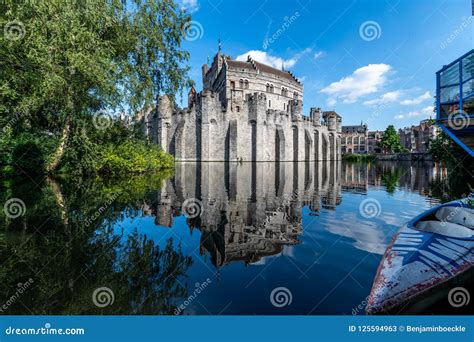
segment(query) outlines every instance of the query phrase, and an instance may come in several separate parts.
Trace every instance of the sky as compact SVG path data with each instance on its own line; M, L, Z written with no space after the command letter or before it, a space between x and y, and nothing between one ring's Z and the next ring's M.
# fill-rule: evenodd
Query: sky
M435 73L445 65L474 48L474 19L470 0L290 0L176 0L181 7L191 13L193 20L185 36L184 48L190 52L191 79L195 79L198 91L202 89L201 67L217 53L219 37L222 43L222 51L233 58L246 60L248 54L259 61L279 68L283 65L300 79L304 85L303 112L308 115L310 107L320 107L324 110L336 110L343 118L343 125L368 124L370 130L383 130L392 123L396 128L410 126L432 116L436 82Z

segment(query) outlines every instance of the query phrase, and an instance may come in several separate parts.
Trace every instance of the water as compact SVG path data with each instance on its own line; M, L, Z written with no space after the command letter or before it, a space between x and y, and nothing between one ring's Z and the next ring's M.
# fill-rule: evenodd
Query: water
M174 173L134 176L118 179L18 179L3 183L0 195L2 203L11 198L21 199L25 205L19 218L0 217L0 299L2 314L287 314L362 314L380 260L393 235L405 222L439 202L435 197L451 196L445 169L429 164L378 163L374 165L333 162L315 163L187 163L177 164Z

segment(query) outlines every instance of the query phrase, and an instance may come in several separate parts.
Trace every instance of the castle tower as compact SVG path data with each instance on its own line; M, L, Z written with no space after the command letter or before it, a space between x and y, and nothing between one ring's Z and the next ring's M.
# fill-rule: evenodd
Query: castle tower
M171 130L171 119L173 111L173 104L171 98L167 95L163 95L159 97L157 107L157 143L162 147L164 151L169 151L169 146Z

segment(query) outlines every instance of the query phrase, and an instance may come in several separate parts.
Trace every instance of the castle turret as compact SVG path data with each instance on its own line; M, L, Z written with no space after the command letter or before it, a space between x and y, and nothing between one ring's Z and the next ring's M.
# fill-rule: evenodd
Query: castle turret
M248 108L248 122L254 121L257 123L261 123L265 120L267 105L266 95L262 93L255 93L247 96Z
M325 122L327 126L329 131L336 131L337 127L337 116L336 112L332 111L328 111L323 113L323 117Z
M202 75L203 85L203 89L207 89L207 82L204 80L206 80L206 76L209 70L209 68L208 64L204 64L203 66L202 64Z
M162 146L163 150L168 151L168 144L170 140L168 136L171 125L171 119L173 111L173 104L171 99L168 95L164 95L159 97L157 105L157 139L156 143Z
M310 119L311 119L314 126L320 126L321 124L322 111L321 108L317 107L319 108L312 107L311 109L310 107Z
M297 118L298 120L301 118L302 114L302 101L300 100L292 100L290 104L290 108L291 114Z

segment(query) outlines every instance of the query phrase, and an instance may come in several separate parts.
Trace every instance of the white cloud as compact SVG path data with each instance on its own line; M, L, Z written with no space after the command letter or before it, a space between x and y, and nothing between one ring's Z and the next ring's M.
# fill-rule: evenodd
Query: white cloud
M364 105L373 106L379 105L387 103L394 102L401 96L401 90L396 90L398 91L394 91L388 92L376 99L370 100L364 102Z
M429 91L426 91L425 93L413 99L405 100L400 103L403 105L418 105L425 101L426 100L431 98L432 97Z
M404 119L404 115L396 115L394 118L394 119L399 120Z
M189 13L193 13L199 10L199 5L198 0L177 0L177 3L181 10L185 10L189 12Z
M434 107L432 106L428 106L416 111L412 111L405 115L399 115L395 116L395 119L402 119L405 117L409 118L418 117L425 117L432 116L434 115L433 110Z
M315 60L316 60L322 57L323 56L323 52L321 51L319 51L315 53L313 57Z
M331 83L330 85L322 89L321 92L330 95L328 102L334 103L339 99L346 103L353 103L357 101L359 97L371 94L379 91L379 88L385 84L387 80L387 73L392 69L390 65L384 64L370 64L356 70L349 76L347 76L336 82Z
M282 67L282 65L287 69L293 67L303 55L303 54L311 52L311 48L308 48L296 54L292 57L286 60L282 58L270 55L270 54L264 51L258 50L251 50L241 55L237 56L236 60L241 61L246 61L249 55L256 61L266 64L278 69Z

